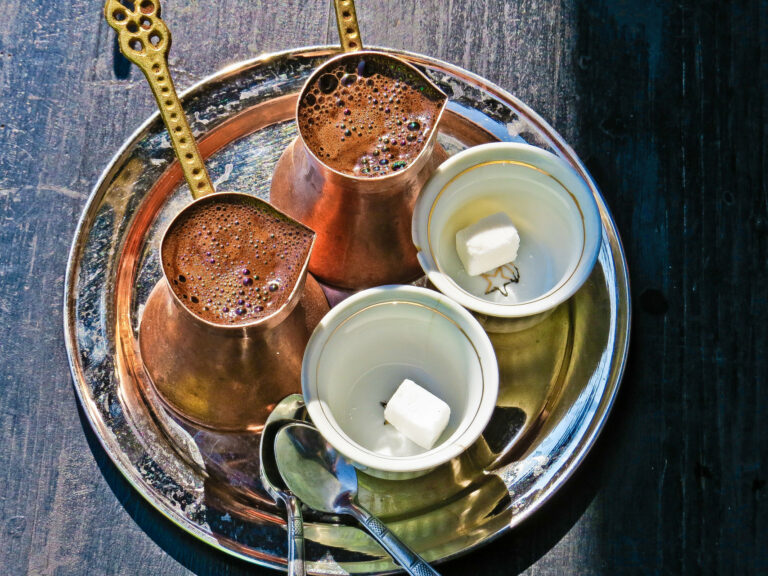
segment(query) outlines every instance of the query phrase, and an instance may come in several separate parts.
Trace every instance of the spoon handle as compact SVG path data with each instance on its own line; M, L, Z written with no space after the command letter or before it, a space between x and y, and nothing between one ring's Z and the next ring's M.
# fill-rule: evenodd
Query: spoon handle
M363 49L358 23L355 10L354 0L334 0L334 4L338 31L342 48L346 52L351 52Z
M170 136L173 147L192 195L196 199L215 191L191 131L174 86L167 63L167 57L171 42L171 34L160 16L161 7L159 0L134 0L130 9L117 0L106 0L104 12L108 24L117 32L120 49L124 56L139 67L147 78Z
M305 576L304 549L303 519L298 499L291 494L285 494L283 500L287 514L288 550L288 562L287 566L288 576Z
M356 518L391 556L398 563L410 574L414 576L441 576L429 564L407 546L377 518L357 503L351 503L349 507L349 513Z

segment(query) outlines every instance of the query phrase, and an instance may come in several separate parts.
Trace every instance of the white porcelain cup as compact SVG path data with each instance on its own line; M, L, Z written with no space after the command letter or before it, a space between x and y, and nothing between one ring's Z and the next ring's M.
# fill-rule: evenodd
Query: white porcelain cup
M557 156L537 147L516 143L492 143L471 148L453 156L441 165L424 187L416 203L412 224L413 241L417 248L419 261L430 282L444 294L476 313L497 318L519 318L544 315L569 298L581 287L595 265L601 243L602 227L597 204L589 186L573 168ZM506 212L519 232L520 245L516 261L484 275L469 276L457 255L456 232L496 212Z
M475 318L455 302L436 291L410 286L384 286L363 291L345 300L330 311L316 328L307 346L302 367L302 391L311 420L329 443L358 467L375 476L396 479L420 475L457 456L477 440L492 415L498 392L498 366L490 340ZM427 450L408 440L384 419L384 406L405 378L410 378L449 405L452 412L447 427L432 449Z

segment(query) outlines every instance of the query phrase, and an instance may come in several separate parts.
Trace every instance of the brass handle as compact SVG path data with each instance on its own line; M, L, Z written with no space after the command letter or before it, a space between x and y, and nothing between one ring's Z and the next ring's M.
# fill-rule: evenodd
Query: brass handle
M105 6L105 16L108 23L118 34L119 45L123 55L141 69L148 81L171 139L172 145L192 194L195 199L214 192L214 188L206 169L174 86L167 63L167 57L171 42L170 32L160 17L161 8L159 0L133 0L133 11L117 0L107 0Z
M345 52L351 52L364 49L362 43L360 36L359 27L355 11L354 0L334 0L338 31L342 47Z

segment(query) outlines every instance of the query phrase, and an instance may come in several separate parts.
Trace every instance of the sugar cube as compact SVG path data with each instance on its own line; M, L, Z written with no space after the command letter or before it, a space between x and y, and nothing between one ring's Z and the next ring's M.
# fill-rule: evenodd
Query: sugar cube
M468 275L475 276L492 270L516 259L520 243L520 237L509 216L503 212L499 212L486 217L459 231L456 235L456 246L459 257Z
M434 444L447 426L450 414L450 407L442 400L410 379L404 379L392 397L386 405L384 413L385 419L407 438L427 450L431 449Z

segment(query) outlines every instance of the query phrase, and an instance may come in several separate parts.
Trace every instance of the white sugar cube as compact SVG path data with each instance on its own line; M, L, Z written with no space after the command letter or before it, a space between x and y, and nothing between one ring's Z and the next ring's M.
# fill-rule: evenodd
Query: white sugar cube
M470 226L459 231L456 235L456 246L459 257L468 275L475 276L492 270L516 259L520 243L520 237L509 216L503 212L499 212L481 219Z
M411 380L406 378L400 385L385 407L384 415L386 420L411 441L428 450L432 447L447 426L450 414L450 407L445 402Z

